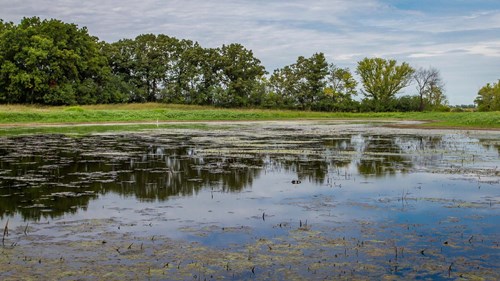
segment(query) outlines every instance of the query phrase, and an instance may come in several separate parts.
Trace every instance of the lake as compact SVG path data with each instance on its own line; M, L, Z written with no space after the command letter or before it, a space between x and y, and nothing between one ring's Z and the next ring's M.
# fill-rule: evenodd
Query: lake
M0 226L3 230L0 279L5 280L32 278L70 280L128 279L175 280L249 280L416 279L448 280L482 278L488 280L500 280L500 131L431 130L393 128L391 123L376 123L338 121L214 122L198 126L172 127L166 126L145 130L103 132L83 135L59 134L36 134L0 137Z

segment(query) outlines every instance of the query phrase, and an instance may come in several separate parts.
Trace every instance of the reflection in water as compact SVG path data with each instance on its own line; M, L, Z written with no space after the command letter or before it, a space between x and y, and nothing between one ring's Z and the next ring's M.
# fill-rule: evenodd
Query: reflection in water
M360 174L365 175L373 175L378 177L399 172L407 173L413 164L410 156L402 154L402 147L396 143L397 139L379 136L371 136L363 139L364 140L363 153L370 153L371 157L365 157L359 160L357 167ZM414 140L413 141L418 142L418 140Z
M19 213L25 219L38 220L42 217L55 217L85 209L91 200L109 192L114 192L124 196L134 196L142 201L166 200L172 196L189 196L197 193L203 188L227 192L237 192L250 187L262 174L283 171L296 173L295 179L321 184L327 183L331 172L347 176L380 177L406 173L424 167L456 167L472 165L469 156L475 157L474 162L491 154L490 144L481 145L464 137L454 136L445 137L435 136L347 134L340 135L287 133L283 131L265 136L236 135L234 131L223 133L185 133L96 135L77 138L58 135L50 135L3 138L0 147L0 217Z
M143 200L165 200L171 196L189 196L203 187L217 188L226 191L237 191L249 186L258 175L264 161L260 158L238 158L227 156L197 156L196 150L184 144L184 139L169 139L159 143L151 139L134 136L101 137L97 136L77 139L60 136L37 136L9 139L4 144L3 151L7 151L0 162L1 180L0 215L15 211L20 212L24 218L37 219L43 216L59 216L67 212L75 212L78 207L85 208L91 198L112 191L127 196L135 196Z

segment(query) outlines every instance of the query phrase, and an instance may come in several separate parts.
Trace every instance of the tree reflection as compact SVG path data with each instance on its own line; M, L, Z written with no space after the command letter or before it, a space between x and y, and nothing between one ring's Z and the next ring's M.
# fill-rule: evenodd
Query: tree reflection
M147 140L135 141L118 136L114 139L108 136L73 139L61 136L35 136L8 140L3 145L4 156L0 161L0 216L16 212L20 213L25 219L39 219L43 217L55 217L74 212L80 208L85 208L91 199L100 194L115 192L125 196L134 196L143 201L166 200L172 196L188 196L198 193L204 186L227 192L236 192L252 185L254 179L258 177L263 165L263 159L257 156L252 158L242 158L226 156L198 156L194 149L177 141L167 144L155 144Z
M197 134L188 135L173 134L153 135L126 134L120 135L98 135L76 138L57 135L3 138L0 144L0 218L17 212L25 219L38 220L43 217L55 217L85 209L93 198L111 192L126 196L131 196L143 201L164 201L174 196L192 196L205 189L227 192L238 192L251 187L256 179L269 172L286 172L294 174L296 179L322 185L334 175L340 175L341 171L376 177L408 172L416 165L423 165L434 156L416 157L419 151L430 149L441 149L446 145L439 137L338 135L334 137L326 135L281 135L279 140L254 137L259 142L248 142L247 146L244 141L251 141L247 135L238 139L244 143L225 142L216 135L201 141L195 141ZM257 143L260 149L251 148Z
M411 156L402 154L402 147L396 144L395 138L390 138L386 136L370 136L365 138L362 147L362 157L357 163L357 167L359 174L366 176L374 176L379 177L388 175L392 175L398 172L407 173L412 166Z

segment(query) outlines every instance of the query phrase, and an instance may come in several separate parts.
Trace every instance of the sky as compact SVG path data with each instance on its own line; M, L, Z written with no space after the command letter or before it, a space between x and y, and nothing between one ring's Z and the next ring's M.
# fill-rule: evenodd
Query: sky
M0 0L0 19L17 23L24 17L54 18L88 28L89 33L107 42L112 42L146 33L163 34L181 39L188 39L199 42L203 47L218 47L223 44L240 43L253 52L271 74L276 69L294 63L298 56L308 57L318 52L323 52L329 61L340 67L348 67L354 72L358 61L366 57L380 57L409 63L416 68L426 68L433 67L439 70L445 83L445 92L451 105L472 104L480 88L488 83L496 83L500 78L500 0L286 0L119 0ZM416 94L414 85L405 88L402 94Z

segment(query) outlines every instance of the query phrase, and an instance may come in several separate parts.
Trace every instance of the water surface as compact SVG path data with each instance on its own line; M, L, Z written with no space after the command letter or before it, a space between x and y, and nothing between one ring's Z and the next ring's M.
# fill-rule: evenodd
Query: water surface
M3 245L11 251L34 242L58 245L63 242L99 239L142 241L154 242L156 236L191 243L210 250L246 254L244 266L241 258L230 259L233 269L215 266L198 268L197 278L274 279L306 278L321 279L335 276L345 278L368 277L449 279L471 277L496 278L500 259L499 245L500 161L500 133L472 131L436 131L389 129L379 125L308 121L304 122L268 122L213 125L200 129L174 129L104 133L81 136L51 134L3 137L0 146L0 220L11 230ZM175 260L195 260L204 265L216 261L202 260L181 249ZM168 272L173 277L184 279L181 266ZM246 264L254 257L263 263ZM255 266L268 275L256 275ZM154 264L146 255L141 261ZM284 247L278 254L273 248ZM303 258L295 261L297 254Z

